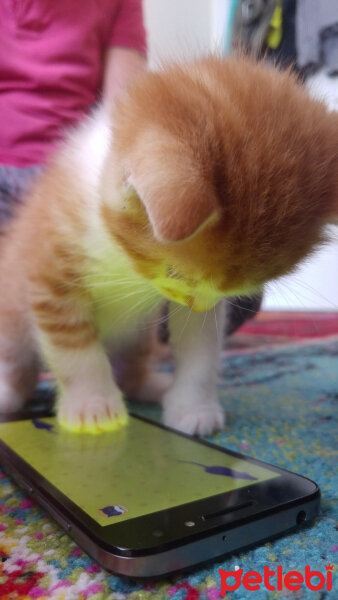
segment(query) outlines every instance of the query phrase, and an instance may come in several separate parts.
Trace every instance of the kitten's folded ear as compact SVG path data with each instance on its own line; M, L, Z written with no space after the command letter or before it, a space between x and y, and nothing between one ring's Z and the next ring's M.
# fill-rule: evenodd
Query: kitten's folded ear
M216 218L218 213L218 204L216 194L211 182L208 181L205 172L202 176L202 169L194 159L186 152L176 144L171 147L165 144L158 144L156 150L152 144L151 152L147 152L147 144L145 144L142 154L134 154L130 162L128 179L145 208L155 236L160 242L175 242L187 239Z

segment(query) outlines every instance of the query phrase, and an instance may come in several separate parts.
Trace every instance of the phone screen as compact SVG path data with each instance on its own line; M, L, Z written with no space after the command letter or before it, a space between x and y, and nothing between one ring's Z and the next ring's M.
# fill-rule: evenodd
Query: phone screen
M278 473L245 460L161 428L136 418L131 417L127 426L116 432L98 435L74 434L60 429L55 418L34 419L0 424L0 439L40 474L93 519L102 526L167 509L278 477Z

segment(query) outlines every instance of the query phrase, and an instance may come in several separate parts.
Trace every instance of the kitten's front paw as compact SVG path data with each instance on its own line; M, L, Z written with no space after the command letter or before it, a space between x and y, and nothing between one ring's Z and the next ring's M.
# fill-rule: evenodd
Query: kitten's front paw
M88 398L83 393L78 396L70 391L64 394L59 401L58 412L58 419L61 427L75 433L84 433L97 434L109 431L114 431L127 424L128 416L125 406L121 398L115 394L113 398L108 396L88 393Z
M225 424L225 415L224 411L220 405L218 400L214 399L209 402L205 401L202 404L197 401L187 403L182 396L179 403L178 396L170 392L165 399L163 417L164 424L168 426L190 435L199 435L203 436L212 434L215 432L223 429Z

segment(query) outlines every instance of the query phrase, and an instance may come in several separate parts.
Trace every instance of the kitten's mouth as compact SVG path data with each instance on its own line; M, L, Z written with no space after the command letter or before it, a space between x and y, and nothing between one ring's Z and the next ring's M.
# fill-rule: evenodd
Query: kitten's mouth
M185 294L176 290L162 286L158 289L165 297L178 303L189 307L192 311L197 312L204 312L212 309L219 300L219 297L211 296L210 297L203 295L198 294L196 296Z

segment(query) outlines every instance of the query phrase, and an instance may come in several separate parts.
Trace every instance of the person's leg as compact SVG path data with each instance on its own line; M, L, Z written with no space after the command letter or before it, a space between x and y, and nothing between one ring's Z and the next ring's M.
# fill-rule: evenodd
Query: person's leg
M43 169L42 167L38 166L23 168L7 165L0 165L0 227L9 222L10 218L14 215L16 206L24 197L28 193L35 178Z

